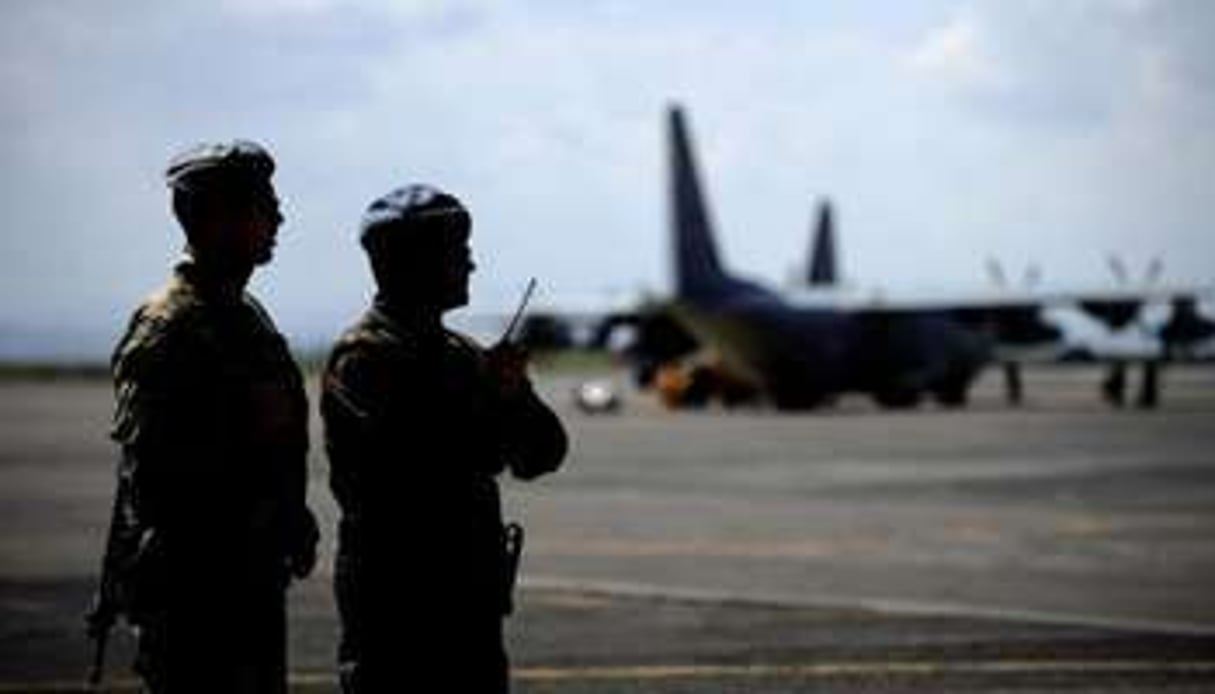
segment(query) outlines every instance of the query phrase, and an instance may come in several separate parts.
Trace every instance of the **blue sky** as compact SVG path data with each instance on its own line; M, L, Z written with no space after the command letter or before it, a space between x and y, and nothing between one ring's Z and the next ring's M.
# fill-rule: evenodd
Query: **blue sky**
M540 301L563 306L597 306L667 286L662 125L664 107L676 99L688 108L724 253L735 270L778 284L803 260L813 201L828 194L836 203L845 273L854 284L893 288L985 288L984 262L996 256L1014 276L1036 263L1049 287L1109 284L1105 255L1119 252L1136 275L1158 256L1173 282L1215 281L1215 4L1196 0L1020 0L1005 2L559 2L286 0L166 1L6 0L0 14L0 356L29 348L23 335L44 334L72 340L54 349L102 354L134 303L161 282L180 246L160 174L170 155L198 141L250 137L271 147L280 164L276 180L287 216L275 264L259 272L253 285L289 336L305 346L324 343L357 313L369 294L369 278L354 236L359 214L374 197L408 181L431 181L461 196L474 211L477 270L469 314L507 311L530 275L541 278Z

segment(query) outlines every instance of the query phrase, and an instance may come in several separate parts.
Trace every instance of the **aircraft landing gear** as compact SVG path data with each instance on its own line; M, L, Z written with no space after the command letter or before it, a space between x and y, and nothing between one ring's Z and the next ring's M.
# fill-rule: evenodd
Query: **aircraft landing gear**
M1102 395L1106 402L1114 407L1120 408L1125 405L1126 389L1126 362L1117 361L1110 364L1108 373L1101 386Z
M884 409L908 409L916 407L920 402L922 398L922 394L919 390L905 389L890 389L888 390L878 391L873 394L873 398L878 405Z
M934 393L934 397L939 404L950 409L955 409L965 407L968 402L968 395L966 386L952 386L941 389Z
M1142 362L1143 374L1135 405L1141 409L1154 409L1159 405L1161 363L1157 360L1152 359ZM1123 360L1111 364L1106 378L1102 383L1102 394L1105 400L1112 406L1122 408L1126 403L1127 376L1128 366Z
M1137 406L1142 409L1153 409L1159 404L1160 377L1159 379L1160 363L1155 360L1150 360L1143 363L1143 378L1137 402Z
M935 400L942 406L949 409L955 409L965 407L968 401L968 395L972 374L962 369L954 369L952 372L935 384L932 393Z
M1018 406L1022 404L1023 398L1023 390L1020 364L1015 362L1010 361L1003 364L1003 368L1005 381L1005 388L1006 402L1012 406Z

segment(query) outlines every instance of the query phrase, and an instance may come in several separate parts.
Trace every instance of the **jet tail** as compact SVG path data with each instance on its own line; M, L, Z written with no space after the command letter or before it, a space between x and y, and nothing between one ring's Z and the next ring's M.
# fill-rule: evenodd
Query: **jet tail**
M835 242L833 209L829 200L819 202L817 219L808 267L807 280L810 286L819 287L834 286L838 281L837 251Z
M719 257L710 220L705 205L690 142L690 138L681 107L672 105L669 110L670 222L672 230L672 254L677 295L684 298L705 297L714 294L716 289L727 282Z

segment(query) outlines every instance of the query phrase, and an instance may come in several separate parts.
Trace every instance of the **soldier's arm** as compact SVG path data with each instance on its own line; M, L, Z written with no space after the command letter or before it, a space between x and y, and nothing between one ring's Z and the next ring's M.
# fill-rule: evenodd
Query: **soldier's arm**
M155 528L162 527L177 502L171 482L175 474L174 445L190 450L191 442L182 438L181 414L173 411L183 389L180 356L173 351L181 345L171 337L169 324L142 311L135 314L112 359L116 401L111 437L121 448L114 499L102 565L102 572L97 598L88 618L91 633L99 638L120 613L133 618L132 606L141 597L135 595L131 577L137 563L143 562Z
M300 503L293 506L288 532L286 558L287 569L292 577L303 579L313 572L317 559L317 548L320 538L320 532L315 517L306 504Z
M554 471L560 467L568 450L568 437L560 420L552 410L536 393L526 372L526 355L515 347L505 344L489 350L487 356L490 370L497 383L499 428L503 455L512 474L519 479L529 480Z
M507 401L507 411L503 445L507 463L513 475L520 479L529 480L556 471L561 465L568 451L568 436L559 418L529 386L524 393Z
M285 559L288 572L296 578L305 578L313 571L317 560L317 548L320 538L320 531L315 517L307 504L308 466L307 457L307 406L300 382L299 403L297 443L288 446L283 462L285 467L284 482L281 487L281 505L286 511L286 554Z
M208 414L216 409L213 372L214 364L205 343L176 321L145 320L115 354L114 367L117 401L112 438L123 447L124 464L128 469L134 504L143 525L157 525L180 502L178 490L190 477L192 460L204 460L215 436L208 436Z
M322 377L320 407L324 428L324 442L330 465L330 488L345 512L353 511L362 500L367 498L368 470L384 452L383 431L385 426L388 376L376 354L364 345L340 346L330 358Z

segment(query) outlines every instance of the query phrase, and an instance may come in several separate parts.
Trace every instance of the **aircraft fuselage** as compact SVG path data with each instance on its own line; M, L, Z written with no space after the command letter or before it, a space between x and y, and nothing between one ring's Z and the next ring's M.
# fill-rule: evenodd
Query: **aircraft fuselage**
M733 379L749 383L781 409L803 409L825 404L844 391L871 394L882 406L911 406L928 394L947 404L961 404L972 380L990 356L988 341L956 324L947 314L922 312L893 316L791 306L776 294L743 280L724 278L725 282L713 291L686 292L671 306L675 317L703 344L712 345L722 368L729 371Z

